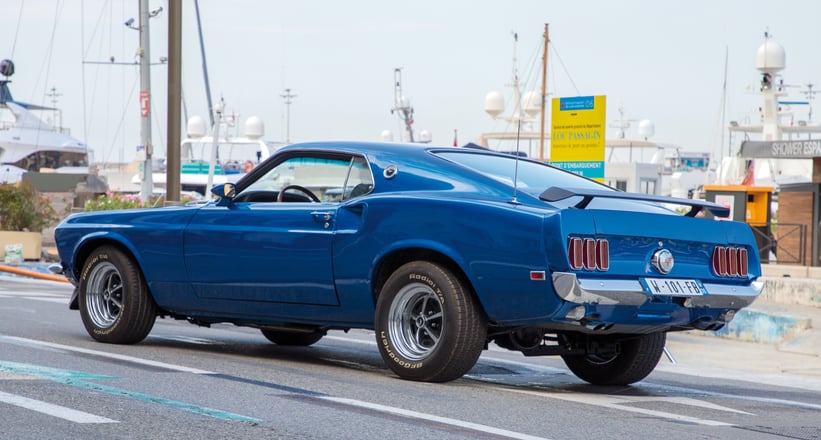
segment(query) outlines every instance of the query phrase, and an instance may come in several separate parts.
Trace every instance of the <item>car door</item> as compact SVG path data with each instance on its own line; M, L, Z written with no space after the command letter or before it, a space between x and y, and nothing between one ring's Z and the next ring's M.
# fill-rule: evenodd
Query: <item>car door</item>
M284 158L268 170L262 170L260 178L243 188L233 202L224 206L206 205L194 216L185 233L185 260L190 279L197 295L202 298L258 302L273 302L326 305L339 305L333 278L332 244L338 207L337 192L344 192L352 157L330 156L308 153ZM320 202L312 202L299 190L288 190L279 198L282 189L296 185L315 194Z

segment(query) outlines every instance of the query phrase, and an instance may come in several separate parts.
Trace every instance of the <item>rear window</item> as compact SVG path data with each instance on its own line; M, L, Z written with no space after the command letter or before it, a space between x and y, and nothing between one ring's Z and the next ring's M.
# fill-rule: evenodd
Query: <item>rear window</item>
M611 188L569 172L558 169L543 163L519 159L518 164L513 155L509 157L471 152L445 151L435 151L434 153L440 157L460 164L495 179L512 185L515 175L518 179L518 189L537 195L549 188L554 186L566 188L578 188L607 189Z

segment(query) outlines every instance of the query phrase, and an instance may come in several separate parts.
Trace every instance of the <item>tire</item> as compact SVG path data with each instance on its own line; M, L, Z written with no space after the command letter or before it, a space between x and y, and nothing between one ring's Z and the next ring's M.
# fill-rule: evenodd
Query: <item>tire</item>
M82 321L89 335L98 342L121 344L132 344L142 341L150 332L156 319L158 308L148 291L146 283L136 263L126 254L112 246L101 246L91 253L84 264L79 285L79 305Z
M595 385L628 385L640 381L649 375L655 368L663 352L666 340L666 333L660 332L636 336L620 341L620 353L609 357L591 354L585 355L562 356L567 367L579 378Z
M270 341L278 345L289 346L309 346L321 340L324 335L324 332L318 330L314 332L307 333L299 332L289 332L264 329L260 329L262 334Z
M454 274L437 264L421 261L404 264L390 276L383 287L377 300L375 319L375 332L380 355L391 370L403 379L432 382L444 382L460 378L474 366L486 343L487 322L483 312L477 304L470 291Z

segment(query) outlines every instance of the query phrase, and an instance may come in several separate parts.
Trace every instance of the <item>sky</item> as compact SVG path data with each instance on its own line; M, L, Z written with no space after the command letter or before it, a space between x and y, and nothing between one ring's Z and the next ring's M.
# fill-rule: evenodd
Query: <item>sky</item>
M493 119L483 110L486 93L501 91L511 109L514 46L522 91L541 89L541 62L544 26L549 23L548 98L605 94L607 101L607 138L618 137L620 112L630 124L624 135L637 139L639 120L651 120L656 130L651 140L678 145L686 150L712 152L732 149L725 127L729 120L757 122L759 72L755 68L755 53L767 33L786 50L786 69L781 73L792 100L803 100L807 84L821 83L821 2L814 0L761 1L757 0L689 1L627 0L525 0L505 2L484 0L350 1L200 0L199 5L212 100L224 99L226 114L238 116L240 134L243 121L252 115L264 120L266 140L293 142L321 140L381 140L383 131L392 131L395 141L402 138L402 126L394 108L394 70L401 67L402 91L414 108L414 132L429 131L434 144L447 145L476 141L483 132L511 130L507 122ZM51 89L56 89L60 115L53 116L93 149L96 162L127 162L134 159L139 139L139 75L137 65L104 64L113 57L116 62L133 63L139 43L138 32L123 25L128 18L139 18L137 0L4 0L0 9L0 59L11 58L17 67L10 86L16 100L52 106ZM193 0L182 0L184 118L196 115L209 119ZM152 66L152 145L160 157L166 149L167 66ZM168 54L167 0L149 0L149 8L164 7L164 11L150 21L150 57L154 63ZM808 106L794 106L795 119L808 119ZM294 96L289 107L282 96L288 88Z

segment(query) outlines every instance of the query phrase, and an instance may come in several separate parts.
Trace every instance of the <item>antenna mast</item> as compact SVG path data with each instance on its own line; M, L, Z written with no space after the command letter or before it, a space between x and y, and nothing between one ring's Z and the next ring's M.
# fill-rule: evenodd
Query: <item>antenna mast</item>
M545 117L547 74L547 65L548 49L549 37L548 28L549 24L546 23L544 33L544 47L542 71L541 107L540 145L540 153L539 160L543 163L545 160L544 154L545 134Z
M395 68L394 72L395 86L395 107L391 111L392 115L395 111L404 123L408 139L411 143L415 142L413 132L412 124L414 123L413 116L413 108L410 104L409 100L402 94L401 81L401 72L402 68Z
M57 108L58 98L63 95L57 92L56 87L52 86L49 91L46 95L50 100L53 107L53 123L55 127L59 132L63 132L62 123L62 111Z
M293 89L286 88L283 94L280 95L284 100L286 107L286 136L285 143L290 145L290 106L293 102L292 99L298 96L291 93Z

